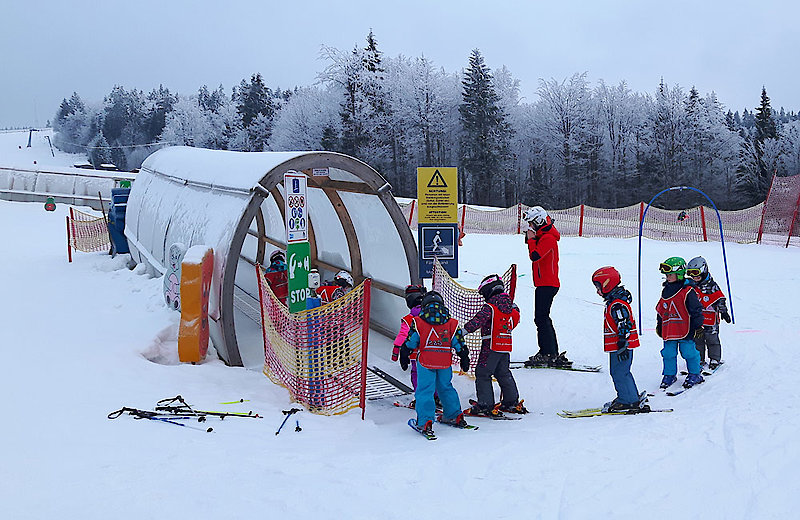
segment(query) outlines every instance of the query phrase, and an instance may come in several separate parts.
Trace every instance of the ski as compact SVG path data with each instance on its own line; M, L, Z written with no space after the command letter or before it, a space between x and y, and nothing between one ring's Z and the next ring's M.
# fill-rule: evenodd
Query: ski
M402 403L398 401L396 401L392 404L397 407L408 408L414 410L415 406L411 403ZM436 406L436 412L442 412L443 410L440 406Z
M416 420L412 418L408 420L408 425L418 433L427 439L427 440L431 441L438 440L434 433L427 433L425 432L417 426Z
M702 370L702 375L707 377L712 375L718 371L724 365L724 361L719 363L716 367L712 369L707 367ZM688 375L688 372L684 370L685 371L680 371L681 375Z
M566 366L559 366L537 365L529 366L525 364L527 362L519 361L514 361L510 362L510 369L518 369L522 368L529 369L551 369L568 371L589 372L594 372L592 373L600 372L602 367L600 366L585 365L579 364L574 364L568 367Z
M567 418L593 417L603 415L636 415L650 413L658 413L673 412L672 408L663 409L633 410L624 410L607 412L603 412L602 408L591 408L589 409L570 411L564 411L557 413L560 417Z

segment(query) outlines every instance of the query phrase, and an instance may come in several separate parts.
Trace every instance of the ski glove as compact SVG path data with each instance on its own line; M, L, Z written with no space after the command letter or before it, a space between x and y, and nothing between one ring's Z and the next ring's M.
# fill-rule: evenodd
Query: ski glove
M662 335L662 325L660 321L656 323L656 333L661 339Z
M405 371L408 369L410 362L410 350L403 345L400 350L400 365L403 371Z
M619 350L617 352L617 357L618 361L622 362L628 360L630 354L630 350L627 348L623 348L625 349Z
M721 318L727 323L731 323L731 318L728 312L726 311L721 313Z
M704 338L704 328L701 326L695 330L693 334L693 338L699 340Z
M469 351L466 345L462 344L462 347L458 354L460 358L460 367L463 372L468 372L470 368L470 364Z

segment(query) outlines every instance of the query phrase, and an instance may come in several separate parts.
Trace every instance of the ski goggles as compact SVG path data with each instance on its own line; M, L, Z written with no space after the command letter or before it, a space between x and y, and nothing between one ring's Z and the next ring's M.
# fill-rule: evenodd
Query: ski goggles
M664 274L672 273L676 273L682 270L684 266L678 265L672 265L665 263L661 263L659 267L659 271Z
M701 269L697 268L687 268L686 271L686 275L690 276L691 277L698 277L702 275L702 273Z

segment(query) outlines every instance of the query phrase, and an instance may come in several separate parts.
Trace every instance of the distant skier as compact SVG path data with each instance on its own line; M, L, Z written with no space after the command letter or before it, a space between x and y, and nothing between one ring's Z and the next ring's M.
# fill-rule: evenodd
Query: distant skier
M603 412L645 409L646 398L640 397L631 369L633 358L633 350L639 346L638 333L630 305L632 298L631 294L621 283L620 273L613 267L608 266L597 269L592 276L592 281L599 296L603 298L605 303L604 322L604 351L609 353L610 372L618 397L603 406Z
M713 370L718 367L722 359L719 332L720 317L727 323L731 322L726 303L726 299L719 286L714 280L710 273L704 257L695 257L687 263L686 275L694 281L696 293L703 308L703 335L695 338L695 344L701 358L701 366L705 364L706 347L707 347L709 360L708 367Z
M534 321L537 329L538 353L530 357L525 364L529 366L545 366L570 367L573 363L566 358L565 352L559 353L556 334L550 314L553 301L560 288L559 271L559 254L558 243L561 235L554 226L551 218L541 206L534 206L523 213L523 219L531 226L526 232L525 240L532 263L533 279L535 290Z
M463 338L463 332L459 329L457 320L451 318L440 294L435 291L429 291L423 296L420 315L413 318L411 331L408 338L400 350L401 363L408 367L411 351L417 350L417 387L415 392L416 428L424 434L432 434L435 417L434 393L438 393L443 406L442 422L460 426L466 426L457 392L452 384L452 356L451 349L456 351L461 359L460 367L465 371L469 370L469 353Z
M663 360L663 376L661 388L667 388L677 380L677 354L679 350L687 365L688 375L683 385L687 388L704 381L700 371L700 356L693 339L703 333L703 322L702 307L693 288L692 282L686 283L684 278L686 270L685 260L680 257L671 257L661 263L659 269L665 276L661 298L656 307L657 317L656 332L665 341L661 352Z
M518 413L523 414L528 412L520 400L517 386L509 366L512 343L512 331L520 321L520 310L507 293L502 279L495 273L484 278L479 285L478 291L486 302L477 314L463 326L467 334L480 329L482 336L481 348L475 369L477 402L468 412L469 415L496 415L500 412ZM492 378L497 379L501 392L501 400L499 408L495 406Z

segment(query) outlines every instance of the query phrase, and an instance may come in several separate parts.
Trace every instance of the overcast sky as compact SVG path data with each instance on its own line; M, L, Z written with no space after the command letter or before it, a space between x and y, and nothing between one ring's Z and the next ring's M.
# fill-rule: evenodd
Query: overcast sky
M540 1L405 0L400 2L315 0L291 1L87 0L2 0L0 7L0 127L42 125L53 116L61 100L75 91L86 101L100 101L116 85L148 91L162 84L174 92L191 94L204 84L213 88L222 84L227 91L254 72L261 72L268 86L286 88L313 84L326 63L319 59L321 45L347 50L362 46L371 27L385 56L425 56L451 73L466 67L471 49L480 48L491 70L505 65L520 82L524 101L534 102L540 78L562 80L577 72L586 72L593 87L600 78L610 85L625 79L634 91L653 93L661 79L688 89L694 85L702 94L715 91L723 105L736 110L758 106L763 84L775 109L800 110L800 93L796 55L799 49L798 2L719 0L566 0Z

